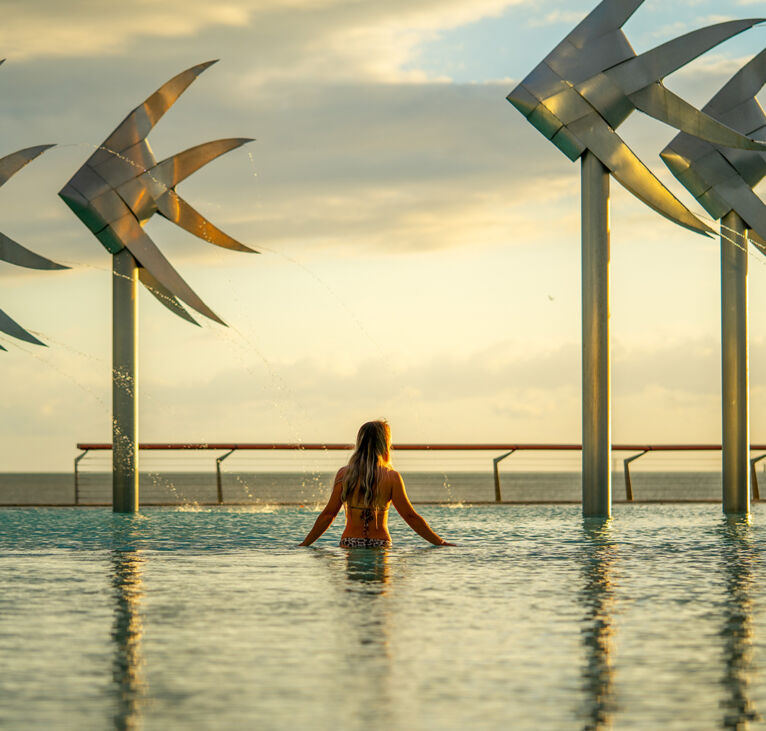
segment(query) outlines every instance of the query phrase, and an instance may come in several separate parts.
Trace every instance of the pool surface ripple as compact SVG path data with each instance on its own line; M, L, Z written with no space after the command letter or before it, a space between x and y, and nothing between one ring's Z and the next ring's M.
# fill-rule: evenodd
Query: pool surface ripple
M400 729L743 728L760 725L766 702L766 687L761 682L766 632L763 508L756 504L751 522L724 519L716 505L617 505L611 523L582 521L578 506L530 506L422 507L423 514L441 534L461 544L453 549L429 547L392 515L392 550L338 549L341 520L313 548L296 548L317 514L298 508L147 509L137 517L113 516L106 508L0 509L0 726L4 729L61 728L218 729L223 728Z

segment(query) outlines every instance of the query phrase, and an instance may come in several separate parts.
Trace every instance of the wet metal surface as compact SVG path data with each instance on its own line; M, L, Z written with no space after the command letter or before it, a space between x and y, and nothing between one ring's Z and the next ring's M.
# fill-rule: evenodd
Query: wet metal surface
M110 253L117 254L126 247L146 273L140 280L158 300L176 314L194 323L180 301L216 322L222 322L179 275L144 231L142 226L156 212L206 241L225 248L249 252L253 250L228 236L183 200L175 190L176 185L204 165L252 140L248 138L222 139L198 145L159 162L155 158L146 137L158 121L195 79L215 62L207 62L190 68L169 80L142 104L135 108L74 175L60 192L60 196Z
M624 187L657 212L675 222L700 233L710 233L710 229L683 205L646 167L614 131L636 109L670 125L716 144L748 150L766 150L766 146L741 133L738 128L695 108L668 90L662 83L663 78L717 45L758 23L759 19L737 20L709 26L681 36L637 56L621 28L644 0L603 0L508 96L508 100L545 136L558 146L570 159L575 160L587 149L594 153Z
M766 238L766 205L752 190L766 175L766 154L758 151L732 149L726 145L712 143L682 132L675 137L661 153L663 159L673 173L714 219L720 219L732 210L745 221L746 228L753 229L757 236L755 243ZM766 137L766 115L756 97L766 82L766 49L741 68L713 97L703 108L704 112L748 136L762 139Z
M743 513L748 511L750 486L749 451L748 321L747 283L748 269L748 238L762 251L766 251L766 206L753 190L766 174L766 154L756 151L731 149L681 132L660 154L673 173L714 219L721 219L721 343L722 377L723 505L725 512ZM766 115L756 97L766 81L766 49L741 68L706 104L702 111L747 135L763 139L766 135Z
M585 516L609 516L611 508L611 394L609 290L610 236L608 221L609 195L609 171L589 150L582 157L581 177L582 197L582 290L582 509Z

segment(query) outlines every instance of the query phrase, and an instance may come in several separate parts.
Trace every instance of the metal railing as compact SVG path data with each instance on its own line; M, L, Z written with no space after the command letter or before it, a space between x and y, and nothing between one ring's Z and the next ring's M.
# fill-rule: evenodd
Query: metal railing
M237 451L352 451L354 444L328 443L145 443L138 446L141 451L214 451L225 452L215 459L217 503L224 504L221 463ZM544 444L540 443L522 444L489 443L469 444L441 444L412 443L408 444L393 444L392 449L397 452L415 451L420 452L503 452L499 456L492 458L495 502L502 503L502 494L499 467L500 462L517 452L573 452L582 451L582 444ZM625 484L625 501L634 502L629 464L649 453L688 452L721 452L721 444L612 444L612 452L637 452L623 461ZM74 490L75 504L79 504L80 495L79 482L79 463L90 451L111 451L111 443L78 443L77 448L83 451L74 460ZM755 464L766 458L766 444L750 444L750 452L765 452L750 459L752 499L760 500Z

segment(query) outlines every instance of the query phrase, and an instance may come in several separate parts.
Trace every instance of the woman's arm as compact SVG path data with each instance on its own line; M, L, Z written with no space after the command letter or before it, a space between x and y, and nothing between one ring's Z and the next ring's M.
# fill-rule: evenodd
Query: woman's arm
M447 542L441 538L433 531L425 520L415 509L411 503L406 492L403 480L399 473L395 473L394 483L392 489L392 501L397 511L408 525L420 536L431 543L438 546L454 546L455 544Z
M336 475L331 495L326 506L318 516L314 525L300 546L309 546L323 534L332 523L340 510L342 503L341 497L342 487L342 469Z

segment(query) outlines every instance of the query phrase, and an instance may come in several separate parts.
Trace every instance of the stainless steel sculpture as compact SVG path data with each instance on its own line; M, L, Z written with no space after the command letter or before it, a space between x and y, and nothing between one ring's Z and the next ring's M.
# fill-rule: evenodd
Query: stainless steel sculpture
M709 49L760 22L754 19L717 24L682 36L637 56L621 29L644 0L603 0L508 96L508 100L546 137L572 160L582 160L583 447L583 512L585 516L609 516L611 511L609 313L608 277L609 251L608 206L610 172L628 190L661 215L698 233L709 234L713 231L685 207L634 154L614 130L636 109L678 128L714 142L744 149L762 150L766 148L690 105L661 85L662 79Z
M673 173L713 218L721 220L721 309L722 403L722 484L723 508L726 513L749 513L750 480L749 453L748 319L747 312L748 235L762 251L766 251L766 205L752 190L766 175L766 153L734 149L705 141L680 132L662 152L661 156ZM703 109L706 114L751 137L766 139L766 116L756 97L766 82L766 49L732 77Z
M165 306L181 317L196 324L181 302L218 323L225 324L199 297L179 275L141 227L153 214L158 213L207 242L229 249L255 253L220 230L176 194L175 186L206 163L252 140L248 138L223 139L203 144L157 162L145 138L163 115L196 78L216 61L211 61L187 69L167 82L143 103L134 109L60 191L59 195L113 256L113 507L116 512L134 512L138 510L137 345L137 281L141 281Z
M29 250L4 234L0 233L0 260L22 267L43 270L61 270L70 268L54 262ZM54 145L42 145L24 149L6 156L0 159L0 187L28 163ZM38 345L46 345L25 329L0 309L0 331L17 339ZM0 350L8 350L0 344Z

